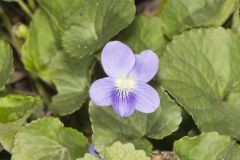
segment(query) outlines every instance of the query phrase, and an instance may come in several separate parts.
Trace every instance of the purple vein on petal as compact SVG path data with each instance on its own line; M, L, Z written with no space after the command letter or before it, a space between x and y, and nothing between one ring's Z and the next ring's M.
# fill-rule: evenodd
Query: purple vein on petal
M123 117L127 117L133 114L133 113L135 109L136 97L134 93L133 92L127 93L127 96L126 93L122 93L122 91L114 90L112 94L112 102L113 108L117 114L118 112L118 114Z

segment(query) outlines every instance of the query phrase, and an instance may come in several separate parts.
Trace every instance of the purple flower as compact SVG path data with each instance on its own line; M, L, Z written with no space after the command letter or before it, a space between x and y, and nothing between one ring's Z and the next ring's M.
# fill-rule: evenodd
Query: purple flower
M89 149L88 149L90 154L94 156L95 157L99 157L99 154L95 151L93 142L89 147Z
M118 41L113 41L106 44L102 51L101 60L105 73L109 76L98 80L94 82L90 88L90 97L93 102L98 106L107 106L112 105L115 112L123 117L128 117L134 113L135 109L141 112L148 113L152 113L159 107L160 103L160 99L158 94L154 88L147 84L156 74L158 70L159 63L158 58L156 54L150 50L145 50L138 54L134 55L133 51L126 45Z

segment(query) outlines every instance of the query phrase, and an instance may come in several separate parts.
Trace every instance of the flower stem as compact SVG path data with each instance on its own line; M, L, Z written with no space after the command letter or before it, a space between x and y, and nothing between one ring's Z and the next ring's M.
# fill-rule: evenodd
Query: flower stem
M0 16L2 19L3 23L5 26L8 32L11 33L12 24L11 23L9 19L6 15L2 7L0 5Z
M23 0L19 0L17 1L16 1L19 5L30 18L34 17L33 16L32 12L31 11L28 7L24 2Z
M28 0L28 4L32 10L33 11L34 11L36 7L35 0Z
M19 54L21 51L21 47L18 40L12 33L12 27L13 27L9 19L2 8L1 6L0 9L0 16L2 19L4 25L7 31L11 37L11 40L9 40L10 42L14 47L17 51Z
M44 102L47 106L50 106L51 102L51 97L48 93L45 88L37 78L32 78L34 82L35 86L37 90L37 91L42 98Z

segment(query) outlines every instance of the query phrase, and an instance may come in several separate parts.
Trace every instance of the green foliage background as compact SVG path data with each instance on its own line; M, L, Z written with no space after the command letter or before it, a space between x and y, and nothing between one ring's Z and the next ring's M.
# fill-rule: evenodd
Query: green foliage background
M174 151L178 159L187 160L216 160L220 159L233 160L240 160L240 147L238 143L240 136L239 122L240 114L240 32L239 0L162 0L153 17L140 14L138 10L139 1L129 0L36 0L1 0L0 5L0 128L0 143L3 150L7 151L13 160L97 160L103 157L109 160L149 160L154 149ZM101 67L100 57L101 51L105 44L112 40L118 40L124 42L137 53L149 48L158 54L160 66L157 76L152 80L151 84L159 93L161 100L161 105L154 113L146 114L136 112L130 118L122 118L116 115L111 107L97 108L89 99L88 93L89 87L93 81L105 76ZM19 65L29 86L20 91L16 88L19 78L15 81ZM9 6L17 7L24 16L18 15L18 24L14 20L13 13L9 12ZM89 154L87 150L90 143L94 143L95 149L101 157L95 157Z

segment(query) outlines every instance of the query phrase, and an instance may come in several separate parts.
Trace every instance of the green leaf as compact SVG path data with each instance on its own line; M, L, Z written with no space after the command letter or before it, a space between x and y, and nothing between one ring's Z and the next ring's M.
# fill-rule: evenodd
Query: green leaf
M235 144L235 143L230 137L226 136L219 135L217 132L212 132L210 133L202 133L201 135L194 137L184 137L174 143L174 150L180 159L189 160L215 160L217 159L222 160L220 159L234 160L234 157L238 156L240 154L240 150L239 145ZM227 156L231 156L228 154L228 155L225 153L230 153L228 152L232 152L231 157L227 157Z
M160 55L165 48L168 41L165 37L161 28L162 28L162 21L157 17L152 17L138 16L138 18L137 16L131 25L130 25L118 35L117 39L124 42L125 43L137 53L138 53L146 49L150 49L156 52Z
M39 1L40 6L42 9L48 16L50 20L51 26L54 31L53 34L55 36L57 45L59 47L63 46L62 45L62 37L64 33L65 30L69 28L70 24L69 21L74 11L79 10L83 4L84 1L82 0L56 0L52 1L46 0L43 0Z
M111 146L107 148L103 151L103 156L110 160L140 160L138 159L145 160L150 160L150 158L146 156L146 153L144 151L140 150L135 150L135 148L133 144L124 144L124 145L119 142L116 142Z
M40 6L48 15L50 19L52 24L54 25L53 28L56 31L63 31L69 28L72 24L76 23L80 23L78 22L74 22L69 19L73 16L73 14L74 12L80 9L82 10L83 7L81 6L86 5L87 2L85 2L82 0L54 0L56 1L41 0L40 2L39 0ZM84 10L86 10L85 8Z
M194 28L192 27L213 26L218 26L222 25L233 12L239 2L238 0L169 0L164 3L164 4L159 16L160 16L163 21L163 29L166 34L169 38L171 38L176 34L180 33L187 29Z
M15 95L6 95L8 96L0 97L0 123L12 122L20 119L29 111L34 109L38 103L38 100L35 98L29 96Z
M170 100L168 96L164 94L160 87L158 90L160 94L161 100L161 106L154 113L148 114L141 113L136 111L133 116L127 118L123 118L119 116L109 107L97 107L90 103L90 117L92 122L93 134L93 140L95 145L95 149L101 152L105 146L111 145L114 141L120 141L124 143L129 142L133 143L137 149L143 149L149 154L153 148L147 138L161 139L166 136L171 134L173 131L177 130L179 125L181 122L181 110L175 103Z
M67 54L60 49L57 48L56 40L52 29L45 14L39 9L34 16L33 21L30 28L30 33L27 39L27 42L23 48L23 55L22 59L24 64L27 69L33 76L37 76L49 83L55 85L58 93L53 97L52 102L49 108L52 113L56 114L65 115L73 112L79 109L85 101L88 94L89 80L89 72L91 72L90 68L93 63L93 55L80 60L78 59L69 57Z
M234 160L238 160L240 156L240 148L239 144L235 144L237 143L233 144L229 147L223 152L217 157L219 157L218 159Z
M39 99L28 96L14 95L6 95L5 97L1 97L0 100L0 142L6 150L10 152L13 145L14 137L21 127L25 124L27 119L38 104L38 100Z
M86 1L82 0L83 1L81 7L77 10L69 17L72 25L65 31L63 39L63 45L67 53L71 56L81 58L85 56L93 53L99 49L108 41L126 27L133 21L135 14L135 5L133 0L110 0L112 1L106 0L90 0ZM63 3L66 1L62 1Z
M92 70L90 68L93 63L93 56L86 57L82 59L78 60L80 59L71 58L66 55L62 54L58 54L58 56L56 56L54 60L55 60L51 67L50 66L51 70L50 72L52 73L53 81L57 89L58 93L58 94L53 97L51 106L49 107L50 111L56 114L64 115L69 114L79 109L85 101L88 96L89 80L89 76Z
M73 160L81 156L86 152L87 148L87 141L82 134L75 130L71 128L64 128L63 124L56 118L49 117L34 121L27 125L18 132L15 139L13 151L12 160L32 160L53 159L57 160L61 159L68 160Z
M135 150L135 149L134 145L130 143L126 144L122 144L119 142L115 142L114 144L109 147L105 148L103 152L100 153L101 157L103 157L108 160L144 160L150 160L150 158L146 156L146 154L144 151L140 150ZM96 158L89 154L86 154L84 158L76 159L79 160L98 160L98 158Z
M12 122L2 123L0 123L0 143L2 144L3 148L9 152L11 152L12 146L13 148L14 139L16 134L26 122L27 118L29 118L30 114L30 112L28 113L26 113L26 115L20 119L16 121Z
M89 1L81 0L59 0L52 2L45 0L41 0L40 4L44 10L49 16L56 32L55 34L60 40L63 35L63 45L68 54L75 57L80 58L85 56L91 54L99 49L103 45L108 41L131 23L134 18L135 14L135 5L133 0L120 0L122 1L114 0L111 1L107 0L87 0ZM58 42L59 44L62 42Z
M164 54L160 59L160 71L159 76L163 86L186 110L193 118L195 122L201 130L205 132L216 131L222 134L226 134L234 138L240 139L239 117L240 113L239 100L240 90L240 86L239 82L240 78L240 37L229 30L226 30L222 28L210 28L206 29L195 29L183 33L182 35L176 36L166 49Z
M0 41L0 58L1 56L0 63L0 89L4 87L9 80L10 80L12 72L13 72L13 59L12 50L9 45L5 42L4 41Z
M95 157L92 155L88 153L86 153L84 157L85 158L79 158L75 160L99 160L99 158Z
M50 83L52 81L50 72L51 68L49 67L54 60L54 56L57 54L57 50L56 43L54 37L52 33L52 30L48 22L48 18L46 16L41 10L37 10L33 18L33 20L31 24L29 33L25 44L22 49L22 60L26 69L35 77L40 77L44 80Z

